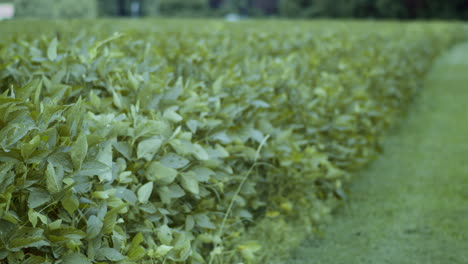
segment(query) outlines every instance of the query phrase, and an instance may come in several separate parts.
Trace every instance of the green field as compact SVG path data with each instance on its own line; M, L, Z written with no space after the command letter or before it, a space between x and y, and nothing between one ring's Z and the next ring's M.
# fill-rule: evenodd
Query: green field
M466 138L468 127L464 121L468 108L466 102L467 98L468 44L463 44L448 52L438 60L432 71L427 76L423 91L405 119L386 140L384 154L364 172L360 173L351 187L350 201L337 211L334 221L322 231L326 234L322 238L316 237L308 239L295 253L290 263L318 264L323 263L343 264L348 263L398 263L402 264L419 263L441 264L446 263L460 264L468 262L468 213L467 209L468 193L468 164L466 156L468 149Z
M378 199L379 195L357 189L347 192L350 179L382 152L382 139L405 112L424 87L424 80L436 58L468 37L466 27L458 23L418 23L339 21L295 21L265 20L230 23L217 20L94 20L52 21L22 20L0 22L0 215L0 263L270 263L290 258L290 252L306 238L317 236L335 208L357 195L363 195L368 202ZM389 183L385 175L373 175L379 186L376 190ZM376 204L369 204L369 208L352 208L357 213L362 213ZM414 156L415 161L423 161L425 157Z

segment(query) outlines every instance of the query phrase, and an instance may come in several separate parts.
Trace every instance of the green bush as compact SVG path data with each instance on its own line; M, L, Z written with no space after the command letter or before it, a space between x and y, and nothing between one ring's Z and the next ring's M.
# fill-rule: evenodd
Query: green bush
M355 23L351 22L252 22L230 23L200 20L130 20L122 22L74 21L65 23L17 21L6 22L0 30L0 188L0 262L17 263L143 263L272 263L271 258L285 255L291 247L315 228L346 195L344 188L351 173L365 165L377 155L380 139L416 94L435 56L466 37L456 24Z
M98 10L99 16L106 17L114 16L118 16L119 15L119 11L118 9L117 0L97 0L98 6Z
M97 4L96 0L82 0L78 1L72 0L14 0L16 16L20 17L43 18L93 18L97 16Z
M145 16L157 16L161 14L160 7L160 0L143 0L142 3L142 11L143 11L142 15Z
M210 9L207 0L159 0L158 6L159 8L159 14L165 16L171 16L175 15L184 16L201 16L206 15L210 13ZM153 12L158 9L153 8Z

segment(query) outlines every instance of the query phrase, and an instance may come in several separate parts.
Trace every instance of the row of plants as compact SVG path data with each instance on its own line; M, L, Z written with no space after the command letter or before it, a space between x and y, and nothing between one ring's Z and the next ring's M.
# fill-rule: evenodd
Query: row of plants
M346 196L344 186L352 173L372 160L378 152L380 139L416 94L434 58L442 51L464 39L466 35L458 24L422 24L339 22L299 22L263 21L229 24L213 20L158 20L46 22L11 21L0 24L0 238L0 263L271 263L286 256L291 248L308 234L313 234L317 227Z

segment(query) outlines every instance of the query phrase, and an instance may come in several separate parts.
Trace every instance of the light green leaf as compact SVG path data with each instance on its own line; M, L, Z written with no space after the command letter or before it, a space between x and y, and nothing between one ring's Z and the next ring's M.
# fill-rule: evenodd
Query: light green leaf
M128 160L130 160L132 155L132 147L128 142L124 142L118 141L113 143L114 148Z
M49 162L47 166L46 173L46 182L48 191L52 193L56 193L62 190L63 171L62 169L62 172L56 172L52 164Z
M196 195L200 194L199 193L199 186L198 181L196 175L193 171L188 171L190 172L182 173L181 172L180 182L183 187L187 190Z
M159 257L163 257L165 256L174 248L173 246L161 245L162 246L158 246L155 253L157 254L155 255Z
M48 220L46 216L41 214L40 213L33 210L34 209L29 209L28 212L28 218L34 228L35 226L36 228L37 222L38 217L39 219L43 224L47 224L48 223L47 219Z
M242 245L238 246L238 248L241 252L242 256L248 261L253 261L255 257L254 258L254 253L255 253L260 250L261 250L262 246L258 243L253 241L252 242L248 242Z
M138 145L137 152L137 158L143 158L147 160L147 161L151 161L156 153L158 152L162 144L162 139L157 137L154 137L149 139L141 141Z
M12 147L21 139L28 134L28 132L36 128L34 121L30 116L27 116L25 112L24 114L20 115L10 122L4 127L0 131L0 144L5 152L9 152L11 147Z
M112 91L113 95L113 101L114 105L118 108L121 109L123 105L122 102L122 98L120 94L114 91Z
M103 225L103 232L104 234L108 234L112 233L113 230L117 220L117 217L120 211L125 209L126 208L128 204L123 204L111 209L111 210L107 212L104 218Z
M151 181L153 181L159 184L163 185L167 185L173 182L178 174L177 170L174 169L166 166L159 162L152 162L146 171L146 178Z
M115 197L120 198L130 203L136 203L137 201L137 197L134 192L125 188L121 187L120 187L116 189Z
M121 260L125 259L125 256L124 256L117 250L113 248L105 247L104 248L100 248L97 252L97 254L96 258L99 260L122 261Z
M27 100L27 99L32 97L33 93L34 93L39 89L42 84L42 80L38 78L34 78L28 83L16 91L16 98Z
M51 262L50 262L45 258L37 256L32 256L20 263L23 264L51 264ZM0 257L1 259L1 255Z
M182 168L188 165L190 161L172 152L165 155L165 156L161 158L160 162L165 165L165 166L170 168L177 169Z
M203 161L208 160L209 158L209 154L207 152L200 144L197 143L193 145L193 149L192 152L197 159Z
M62 197L61 203L64 209L71 215L79 208L79 201L77 197L71 192L73 191L68 191L63 198Z
M80 169L82 164L86 157L88 149L88 145L86 136L83 132L79 134L79 135L76 142L74 144L71 149L70 154L75 169Z
M48 202L51 198L50 194L45 190L40 188L30 188L29 191L30 191L28 199L28 206L33 209L42 205Z
M47 51L47 55L49 60L51 61L55 61L57 57L57 50L58 42L57 38L54 38L49 45Z
M61 219L59 219L49 224L49 229L51 230L55 230L61 228L62 222L63 220Z
M31 209L29 209L28 214L28 219L32 226L35 227L36 227L37 223L37 216L35 211Z
M215 172L208 168L202 167L197 167L191 170L195 173L195 175L196 177L199 182L206 182L210 180L211 176L215 175Z
M92 106L98 109L100 108L101 104L101 100L92 90L89 94L89 99Z
M91 260L89 260L86 256L81 253L76 252L65 256L63 259L63 260L62 264L91 264Z
M91 215L88 220L87 225L87 232L86 232L89 239L92 239L98 236L102 229L103 225L103 221L94 215Z
M83 163L81 170L74 175L77 176L89 176L100 175L108 172L109 169L108 166L98 161L90 160Z
M146 255L146 253L145 249L141 246L140 245L144 240L142 233L137 233L132 240L130 247L128 251L128 258L132 260L138 260L142 258Z
M178 184L174 183L169 186L163 186L158 189L158 192L159 196L163 203L168 204L170 204L172 199L176 199L185 196L185 192Z
M138 201L141 203L147 203L151 195L153 188L153 182L148 182L139 188L137 192Z
M207 214L201 213L202 214L198 214L194 215L194 218L197 225L203 228L210 229L214 229L216 228L214 224L211 221Z
M164 118L174 123L177 123L184 119L183 118L183 117L179 115L179 114L175 112L178 108L178 106L174 106L176 107L171 107L165 110L164 114L163 115Z
M225 76L219 76L213 84L212 88L214 93L217 94L218 94L222 91L223 87L223 84Z
M189 128L192 133L196 133L198 129L198 127L200 124L198 121L194 120L190 120L186 122L187 127Z
M98 174L98 178L99 178L101 182L110 181L112 180L112 146L111 142L106 142L99 152L97 156L97 160L103 164L105 164L107 168L106 168L104 172L100 174Z
M37 135L31 139L28 143L23 145L21 149L21 153L22 157L26 159L30 157L30 155L34 152L41 142L41 140L39 135Z
M161 242L163 244L168 245L172 243L173 237L171 227L170 229L167 225L163 225L158 228L156 233L157 237Z
M213 140L217 140L224 144L229 144L233 141L232 140L230 136L229 137L226 131L220 131L222 132L218 132L212 135L211 138Z

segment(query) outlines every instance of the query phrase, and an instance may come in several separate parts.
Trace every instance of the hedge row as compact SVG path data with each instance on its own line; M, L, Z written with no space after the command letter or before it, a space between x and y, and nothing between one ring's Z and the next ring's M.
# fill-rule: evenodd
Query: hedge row
M286 253L291 245L284 233L294 222L303 235L311 232L346 195L343 185L351 173L373 159L379 148L379 139L415 95L434 57L464 37L458 25L430 24L307 22L250 22L230 24L214 21L186 21L158 20L117 22L112 20L99 22L35 23L14 21L0 24L0 257L0 262L22 263L212 263L265 262ZM287 240L281 244L272 244L279 238Z

